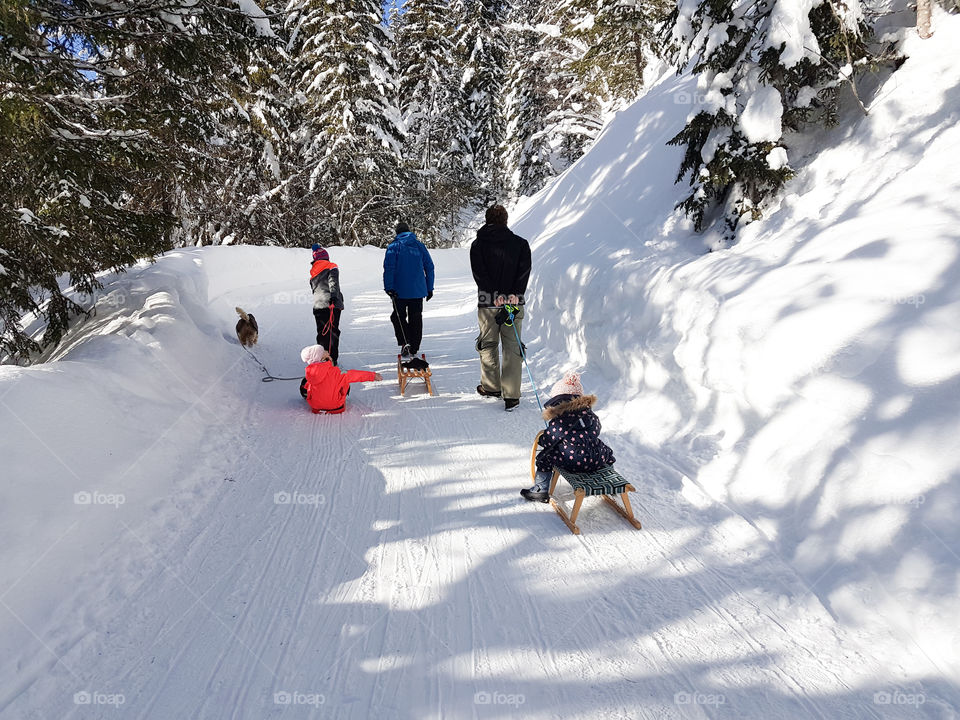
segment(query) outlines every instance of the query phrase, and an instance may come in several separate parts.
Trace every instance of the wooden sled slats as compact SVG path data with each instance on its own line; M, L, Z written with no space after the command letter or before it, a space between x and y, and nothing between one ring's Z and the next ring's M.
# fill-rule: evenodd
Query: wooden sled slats
M634 516L628 493L636 491L634 487L611 466L589 473L576 473L554 469L549 490L551 505L574 535L580 535L581 531L576 522L584 497L598 495L611 506L636 529L642 529L640 521ZM575 501L569 516L561 505L553 496L561 474L574 489ZM536 474L536 453L542 430L534 440L531 458L531 478ZM623 505L615 501L614 496L619 496Z
M401 396L403 396L406 388L407 383L410 379L419 378L424 379L427 388L431 396L435 395L431 381L432 373L430 367L420 370L402 367L400 355L397 355L397 370ZM421 359L425 359L425 355L421 355Z

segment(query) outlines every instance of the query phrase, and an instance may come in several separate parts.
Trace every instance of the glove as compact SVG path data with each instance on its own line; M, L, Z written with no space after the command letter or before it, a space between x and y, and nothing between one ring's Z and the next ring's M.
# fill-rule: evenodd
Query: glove
M397 299L397 292L394 290L385 290L386 294L391 298L393 299Z
M432 299L433 295L433 290L429 291L428 292L425 299L427 300L425 301L429 301Z
M509 314L505 308L501 308L495 315L495 320L498 325L502 325L507 322L509 318Z

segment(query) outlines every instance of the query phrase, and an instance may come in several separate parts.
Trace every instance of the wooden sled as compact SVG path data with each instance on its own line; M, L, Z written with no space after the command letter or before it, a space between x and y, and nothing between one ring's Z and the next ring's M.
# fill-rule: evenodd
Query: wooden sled
M403 396L408 381L412 378L423 378L425 382L430 395L435 396L431 381L432 373L430 368L419 370L411 368L406 368L401 365L401 357L398 353L397 360L397 370L401 396ZM425 355L421 354L421 359L425 360Z
M554 468L549 490L551 505L574 535L582 534L576 522L584 497L598 495L609 504L636 529L641 529L641 522L635 518L627 492L634 492L635 488L611 466L587 473L575 473ZM575 499L571 514L568 516L564 509L553 497L558 481L561 474L574 489ZM531 478L536 476L536 456L539 440L544 431L540 431L534 441L531 456ZM619 496L622 502L622 506L615 501L613 496Z

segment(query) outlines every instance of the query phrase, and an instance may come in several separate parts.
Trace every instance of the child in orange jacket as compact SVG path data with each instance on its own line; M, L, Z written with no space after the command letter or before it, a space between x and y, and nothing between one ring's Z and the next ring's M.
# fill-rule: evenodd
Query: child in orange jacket
M360 370L349 370L344 372L332 363L330 355L322 345L313 345L302 349L301 356L303 362L307 363L304 380L301 382L300 391L314 413L339 414L345 410L345 399L351 383L383 380L380 373Z

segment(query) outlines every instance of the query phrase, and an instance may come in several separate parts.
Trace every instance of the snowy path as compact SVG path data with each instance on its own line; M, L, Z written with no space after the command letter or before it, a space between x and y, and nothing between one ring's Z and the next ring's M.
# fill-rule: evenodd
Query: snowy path
M379 278L369 267L342 262L347 300L341 365L381 370L386 382L354 386L344 416L314 416L306 412L293 383L259 383L259 369L237 349L239 363L200 401L209 429L175 463L187 468L177 495L157 504L149 521L131 524L118 509L115 541L105 546L97 570L63 591L53 623L6 651L2 718L404 718L874 718L918 716L934 708L877 703L873 694L895 691L899 669L864 652L864 638L850 637L749 523L703 499L666 461L617 444L616 427L605 430L625 474L640 478L634 504L645 530L635 531L599 502L586 502L581 517L582 537L573 537L549 507L519 500L539 415L529 387L520 412L505 414L500 403L476 396L475 311L465 252L438 253L440 284L425 316L426 340L439 395L431 399L416 382L400 400L390 358L394 348ZM298 285L257 285L210 298L255 312L262 328L258 357L276 374L295 374L297 350L309 341L312 321ZM123 695L123 705L76 703L77 691ZM17 608L15 592L6 601L12 614Z

